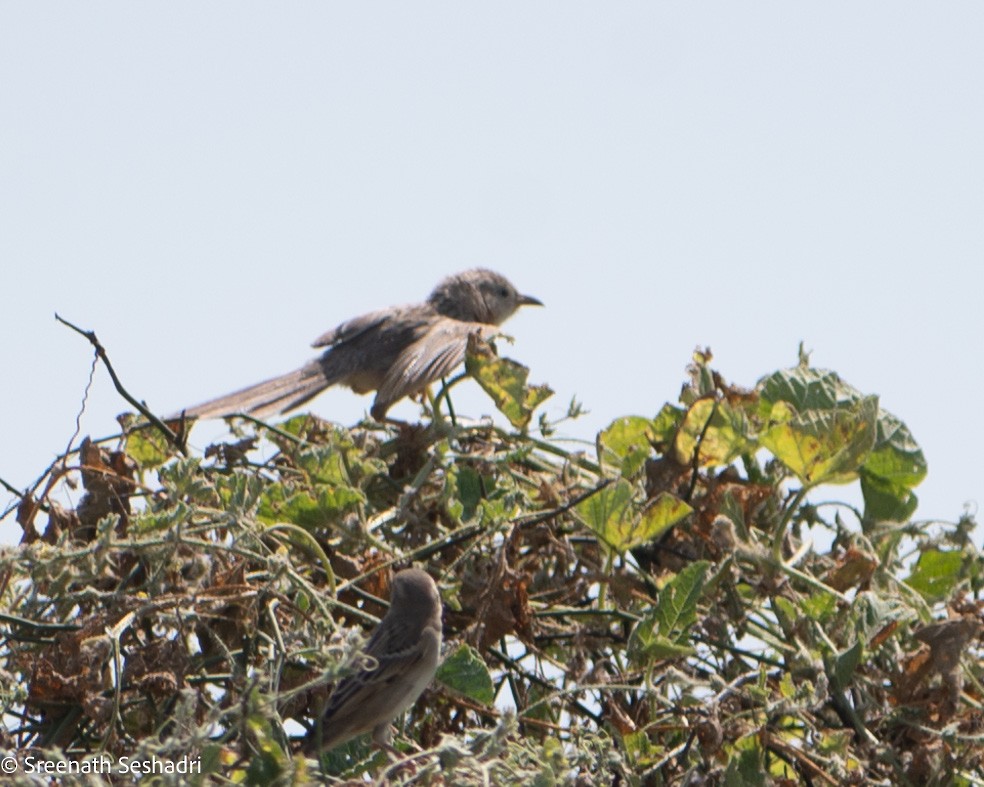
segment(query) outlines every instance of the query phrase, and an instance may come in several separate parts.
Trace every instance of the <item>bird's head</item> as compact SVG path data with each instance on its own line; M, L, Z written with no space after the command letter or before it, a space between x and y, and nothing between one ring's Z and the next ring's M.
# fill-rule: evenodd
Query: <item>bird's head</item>
M391 587L390 614L402 618L419 619L422 624L435 614L440 615L441 605L440 595L434 580L422 569L410 568L399 572L394 576Z
M520 294L508 279L493 271L485 269L474 269L447 277L435 289L427 301L441 314L454 319L498 325L510 317L521 305L543 305L540 300L532 296Z

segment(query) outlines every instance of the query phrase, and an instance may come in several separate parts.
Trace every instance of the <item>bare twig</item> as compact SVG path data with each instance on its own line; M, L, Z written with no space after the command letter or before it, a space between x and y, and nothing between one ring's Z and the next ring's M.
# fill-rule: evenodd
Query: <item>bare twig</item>
M61 317L56 312L55 316L57 320L86 338L92 344L99 359L103 361L118 393L133 406L164 435L168 442L178 449L182 454L187 456L187 448L183 439L181 439L162 421L147 408L145 404L134 398L123 386L112 365L104 348L93 331L86 331Z

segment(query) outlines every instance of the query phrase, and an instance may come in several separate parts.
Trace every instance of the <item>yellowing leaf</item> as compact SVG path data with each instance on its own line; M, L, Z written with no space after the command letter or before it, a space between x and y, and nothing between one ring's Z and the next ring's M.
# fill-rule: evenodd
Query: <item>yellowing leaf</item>
M512 360L496 356L484 342L474 336L470 336L466 358L466 370L479 384L493 400L498 408L516 429L523 429L529 424L534 410L554 393L547 385L527 386L528 368Z
M639 470L652 452L651 446L653 423L650 419L638 416L627 416L615 420L604 430L598 433L596 444L600 464L614 466L622 476L632 476Z
M157 428L146 425L142 425L126 435L126 453L139 464L142 469L151 469L161 465L170 459L172 451L167 439Z
M769 450L803 482L811 485L821 483L845 483L855 479L874 443L878 410L878 397L868 396L854 404L847 404L827 410L810 410L800 414L792 405L780 401L772 407L769 420L773 423L760 437L760 444Z
M692 511L691 507L668 493L663 493L651 504L645 507L635 501L632 485L626 479L620 479L579 504L574 508L588 526L603 540L616 551L623 552L633 547L653 540Z
M711 398L704 398L695 402L688 410L675 441L676 459L681 465L690 465L699 444L699 465L704 466L724 465L729 463L745 449L747 442L746 436L748 431L745 414L725 401L717 401Z

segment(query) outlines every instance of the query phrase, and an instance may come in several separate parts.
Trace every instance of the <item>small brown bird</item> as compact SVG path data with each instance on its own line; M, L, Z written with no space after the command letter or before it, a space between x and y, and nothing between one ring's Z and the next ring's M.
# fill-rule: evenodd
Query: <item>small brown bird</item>
M442 636L442 604L436 584L428 574L420 569L410 568L397 573L393 580L389 610L377 627L364 649L364 653L372 659L372 666L342 680L331 694L322 717L320 740L315 732L309 736L304 749L310 754L329 750L363 733L372 731L373 740L380 746L389 747L392 739L391 722L414 703L433 678L438 665Z
M373 418L383 420L388 409L401 398L421 392L429 384L449 374L464 358L469 334L477 333L486 340L495 334L495 329L523 305L543 305L538 299L522 294L503 276L487 269L474 269L447 277L438 284L424 303L386 308L349 320L318 338L312 346L328 348L322 356L291 372L184 410L185 417L211 418L246 413L261 418L295 409L332 385L344 384L358 393L377 392L371 411Z

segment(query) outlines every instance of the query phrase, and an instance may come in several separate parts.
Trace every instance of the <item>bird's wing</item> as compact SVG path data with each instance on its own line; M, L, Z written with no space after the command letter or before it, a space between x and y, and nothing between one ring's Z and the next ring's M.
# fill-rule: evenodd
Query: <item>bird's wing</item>
M403 397L417 393L429 384L448 375L465 359L468 335L478 332L482 338L488 339L498 331L495 326L446 318L437 320L421 338L404 349L388 371L378 391L373 407L373 414L383 413L394 403Z
M373 669L364 669L340 682L330 696L322 718L323 738L319 745L327 749L357 735L367 732L398 715L415 699L421 688L414 678L422 673L422 661L435 661L436 653L430 643L416 628L412 630L402 622L393 621L391 625L378 627L364 649L364 653L372 658L375 664ZM428 683L433 674L431 669L424 672Z
M394 704L393 692L385 690L397 680L404 676L426 656L418 638L400 650L372 653L367 645L366 654L372 656L376 664L376 668L364 670L343 680L331 695L324 716L325 724L337 724L350 713L360 710L369 718L374 714L365 712L365 702L379 696L389 707Z
M416 313L413 306L402 306L378 310L354 318L343 323L323 334L312 343L312 347L327 347L354 340L368 332L377 329L386 327L387 322L399 324L401 320L406 320Z

